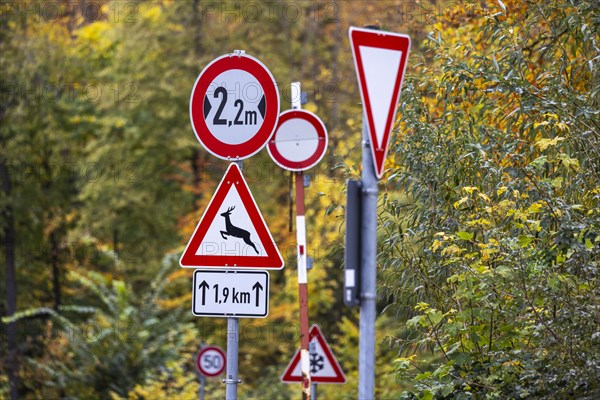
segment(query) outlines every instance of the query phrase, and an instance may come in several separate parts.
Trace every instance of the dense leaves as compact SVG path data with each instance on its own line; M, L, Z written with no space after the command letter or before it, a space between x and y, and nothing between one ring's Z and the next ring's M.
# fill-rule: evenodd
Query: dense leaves
M404 190L406 198L387 200L382 216L387 234L382 240L387 292L395 298L397 311L407 318L405 335L397 340L404 353L397 361L399 372L416 380L419 398L443 397L458 398L596 398L600 392L598 269L600 235L598 147L599 118L598 87L598 4L593 2L568 3L506 2L495 9L457 8L455 16L437 25L424 45L434 61L418 67L427 74L414 76L404 90L401 127L395 146L397 167L386 186ZM432 363L419 352L430 349L438 360Z
M192 358L202 342L226 346L226 320L190 317L191 271L179 268L177 260L227 165L201 151L187 120L189 93L198 73L213 58L240 48L264 61L279 83L283 109L289 108L289 83L300 79L309 101L304 107L319 114L330 132L330 148L307 189L308 252L316 261L309 275L310 321L320 325L348 377L347 385L319 385L320 398L356 398L358 377L358 313L341 305L344 179L360 175L361 108L346 33L347 27L377 22L386 30L410 33L413 43L379 206L379 263L376 373L378 398L498 398L594 399L600 396L600 309L598 271L600 236L599 6L596 1L410 2L278 2L130 1L30 1L1 3L0 55L0 184L0 254L5 278L0 282L2 322L0 397L108 399L197 398L198 384ZM268 319L240 321L240 398L291 398L299 396L298 385L282 385L278 379L299 344L294 232L289 230L289 175L278 169L264 152L244 162L245 177L286 260L286 269L271 273L272 292ZM224 388L219 379L207 381L206 395L222 399Z

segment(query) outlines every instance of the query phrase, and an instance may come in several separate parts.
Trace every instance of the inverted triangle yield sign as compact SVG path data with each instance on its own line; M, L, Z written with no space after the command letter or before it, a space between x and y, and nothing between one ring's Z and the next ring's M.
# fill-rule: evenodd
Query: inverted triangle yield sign
M182 255L180 261L181 267L213 267L279 269L283 268L284 264L283 259L274 241L239 168L236 164L232 163L228 168Z
M372 152L377 176L381 178L394 121L411 42L409 36L389 32L351 27L349 31L350 41L364 109L366 114Z
M346 378L341 368L324 337L318 325L313 325L310 330L309 335L309 339L310 343L315 345L315 351L310 354L310 365L311 382L316 383L346 383ZM281 382L290 383L302 382L302 377L300 361L300 351L298 349L281 378Z

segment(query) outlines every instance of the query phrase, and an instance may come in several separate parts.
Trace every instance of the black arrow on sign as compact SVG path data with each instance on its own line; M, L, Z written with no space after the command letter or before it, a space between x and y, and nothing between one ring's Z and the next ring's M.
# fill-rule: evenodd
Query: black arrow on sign
M256 294L255 306L258 307L259 305L259 294L262 289L263 291L263 286L257 281L255 285L253 285L252 289L255 290Z
M202 289L202 305L205 305L205 299L206 289L210 287L204 279L203 282L199 285L199 289Z
M258 109L260 113L262 118L264 119L266 109L266 105L264 93L258 105Z
M204 101L204 105L203 109L204 113L204 119L207 119L207 116L210 111L212 107L209 100L208 99L208 95L206 95Z

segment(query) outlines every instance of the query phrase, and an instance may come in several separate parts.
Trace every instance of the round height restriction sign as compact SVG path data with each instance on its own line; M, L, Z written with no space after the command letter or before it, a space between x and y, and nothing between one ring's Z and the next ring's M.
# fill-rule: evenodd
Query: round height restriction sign
M322 121L314 114L305 110L289 110L282 113L279 118L277 129L269 141L267 149L273 161L284 169L297 172L306 170L314 166L321 160L325 153L328 141L326 128Z
M244 159L256 154L267 142L277 124L279 113L279 95L276 83L270 71L258 60L241 52L236 52L219 57L206 66L197 78L191 94L190 105L190 114L191 124L198 140L207 151L217 157L225 160Z
M206 346L199 351L196 358L196 366L198 371L203 375L207 377L215 377L223 373L225 369L226 361L225 351L217 346Z

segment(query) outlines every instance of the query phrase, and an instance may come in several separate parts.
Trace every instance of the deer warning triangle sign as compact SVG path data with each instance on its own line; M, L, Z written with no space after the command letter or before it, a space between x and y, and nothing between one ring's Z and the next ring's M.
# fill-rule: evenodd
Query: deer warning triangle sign
M335 383L339 384L346 383L346 378L330 347L327 343L318 325L313 325L310 330L309 335L309 339L311 348L310 357L310 374L311 382L316 383ZM281 381L285 383L302 383L302 378L300 359L301 359L300 350L297 351L281 377Z
M376 30L351 27L349 31L350 41L364 110L366 115L374 164L377 176L381 178L394 121L411 42L408 36L395 33Z
M231 163L225 174L195 230L180 259L180 265L185 268L209 267L232 268L282 269L284 265L283 259L274 241L240 170L236 163Z

